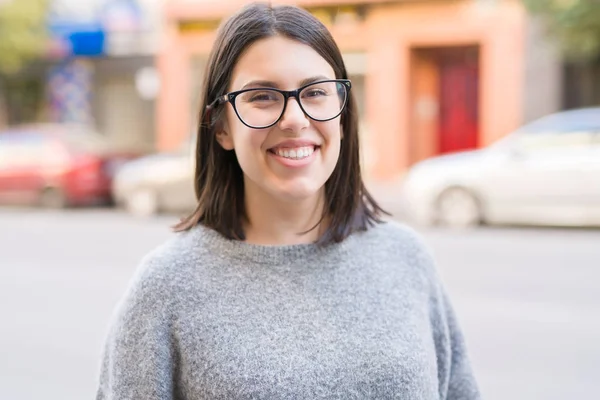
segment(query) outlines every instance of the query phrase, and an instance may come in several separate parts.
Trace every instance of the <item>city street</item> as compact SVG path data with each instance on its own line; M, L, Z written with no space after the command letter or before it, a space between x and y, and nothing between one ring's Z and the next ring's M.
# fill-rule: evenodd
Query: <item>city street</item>
M420 231L434 253L464 329L473 365L485 399L493 400L550 400L595 399L600 390L600 230L483 228L464 232L437 230ZM100 353L108 321L138 262L144 254L170 236L169 226L177 220L172 216L163 216L149 220L140 220L110 209L61 212L5 208L0 213L0 400L80 400L94 398Z

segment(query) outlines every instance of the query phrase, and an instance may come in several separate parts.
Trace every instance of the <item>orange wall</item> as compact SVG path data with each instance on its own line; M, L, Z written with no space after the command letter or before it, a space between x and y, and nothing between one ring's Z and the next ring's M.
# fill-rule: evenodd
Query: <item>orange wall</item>
M410 125L409 132L409 162L413 163L435 155L438 147L437 141L438 135L439 111L439 70L433 53L421 50L416 50L411 53L410 91L409 120Z
M428 152L433 144L417 135L421 132L430 136L435 122L417 121L412 120L414 90L430 92L433 77L424 70L425 76L411 77L415 60L411 60L412 48L480 44L480 144L485 145L508 133L520 124L522 105L525 12L516 0L498 0L497 6L489 10L469 0L450 2L433 2L374 5L363 24L330 28L342 51L365 51L367 56L366 93L366 116L370 129L364 140L370 151L377 154L376 161L366 175L376 179L391 179L400 176L412 162ZM173 3L167 8L168 21L163 50L157 61L164 88L157 103L158 148L163 149L174 149L189 132L189 127L195 115L190 115L190 74L189 60L192 54L207 54L214 36L212 32L193 34L178 32L175 24L179 18L201 19L220 18L239 8L244 1L233 0L196 3L187 2ZM312 1L284 1L272 2L308 5L328 3L377 3L373 1L328 0ZM414 78L424 82L418 87L411 84Z
M411 131L411 87L410 64L411 48L480 44L481 48L480 117L480 144L486 145L508 133L521 123L524 30L525 16L522 7L513 1L499 2L493 13L477 7L473 2L436 3L405 5L383 6L371 14L368 21L372 44L369 56L367 102L369 106L368 118L371 123L371 145L378 150L379 160L371 174L376 178L393 178L403 171L411 162L411 141L409 135L418 133ZM399 93L384 108L378 104L379 95L394 89ZM432 127L422 127L426 132Z

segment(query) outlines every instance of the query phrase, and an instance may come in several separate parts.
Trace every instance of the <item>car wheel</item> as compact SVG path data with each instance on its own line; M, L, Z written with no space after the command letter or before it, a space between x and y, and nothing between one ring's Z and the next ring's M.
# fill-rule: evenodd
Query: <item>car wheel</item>
M159 206L158 205L158 199L156 193L149 189L140 189L132 192L125 199L125 207L127 211L133 215L140 217L149 217L158 213Z
M44 208L53 209L60 209L64 208L68 205L66 196L63 190L56 188L45 188L40 195L39 202L40 207Z
M452 188L446 190L440 195L436 204L436 221L438 225L456 228L467 228L476 226L480 224L482 220L481 204L475 196L466 189L458 188Z

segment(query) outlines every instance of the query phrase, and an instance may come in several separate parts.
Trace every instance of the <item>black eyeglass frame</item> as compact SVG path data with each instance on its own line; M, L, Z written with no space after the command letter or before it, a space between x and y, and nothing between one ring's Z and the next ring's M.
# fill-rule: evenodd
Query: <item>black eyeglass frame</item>
M226 94L218 97L211 103L205 107L208 112L217 106L228 102L232 104L234 110L239 120L246 126L253 129L265 129L273 126L278 123L284 114L290 97L294 97L304 114L311 119L318 122L325 122L337 118L344 110L348 102L349 93L352 86L350 79L334 79L330 80L324 80L312 82L301 87L295 90L287 91L275 88L264 87L262 88L250 88L232 92ZM239 113L235 104L235 100L238 95L251 91L263 91L266 90L270 90L275 91L283 95L284 99L284 106L280 115L272 124L257 127L250 125L243 120ZM330 118L324 119L318 119L311 116L303 107L299 96L301 91L312 85L329 82L334 82L343 84L346 88L346 96L338 114Z

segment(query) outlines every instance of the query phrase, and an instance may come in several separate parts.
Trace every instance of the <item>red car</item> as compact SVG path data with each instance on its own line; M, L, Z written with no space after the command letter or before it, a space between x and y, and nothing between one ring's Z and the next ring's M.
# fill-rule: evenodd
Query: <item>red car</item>
M104 204L111 203L111 183L114 172L122 163L137 156L136 154L111 151L103 137L89 128L75 125L49 125L24 126L0 132L0 204L35 205L52 208Z

